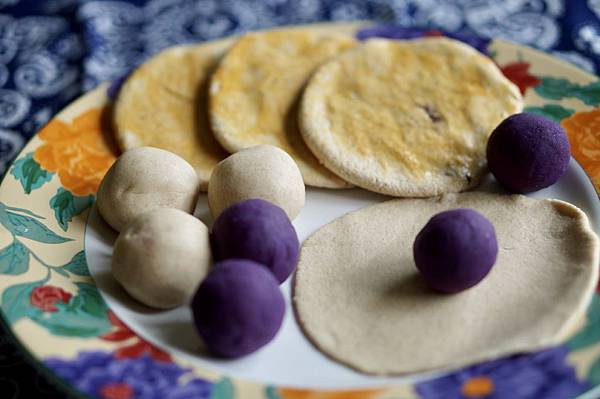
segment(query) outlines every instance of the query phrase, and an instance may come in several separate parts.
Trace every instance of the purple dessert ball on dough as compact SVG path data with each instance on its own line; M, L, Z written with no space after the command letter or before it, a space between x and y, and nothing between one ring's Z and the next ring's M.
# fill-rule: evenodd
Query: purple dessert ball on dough
M285 314L285 302L276 279L264 266L250 260L230 259L216 264L197 290L191 304L194 322L197 330L209 350L216 355L228 358L236 358L252 353L265 345L273 339L280 328Z
M214 223L212 232L213 248L213 255L216 260L221 260L235 258L252 260L266 266L281 284L293 271L297 263L299 251L299 242L295 229L283 209L267 201L259 199L251 199L234 204L221 213Z
M519 113L506 118L493 132L489 139L487 147L487 157L489 168L500 184L509 190L516 193L530 193L552 185L563 175L567 168L570 158L570 148L566 134L559 124L541 116L530 113Z
M456 293L472 287L481 281L490 271L496 260L498 248L494 227L490 221L479 213L471 209L456 209L439 213L431 218L422 230L418 233L413 246L413 253L416 266L430 287L438 291L446 293Z

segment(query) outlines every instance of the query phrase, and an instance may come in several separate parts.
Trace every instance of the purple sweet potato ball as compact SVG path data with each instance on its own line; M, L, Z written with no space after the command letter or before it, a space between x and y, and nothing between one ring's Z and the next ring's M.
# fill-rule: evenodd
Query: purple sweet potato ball
M217 261L230 258L249 259L264 265L271 271L281 284L293 271L297 263L299 252L299 241L294 227L283 209L267 201L260 199L251 199L234 204L221 213L214 223L212 232L213 248L213 255Z
M229 259L216 264L197 290L192 300L191 307L195 326L208 349L217 356L228 358L236 358L252 353L267 344L273 339L280 328L285 314L285 302L276 279L263 265L249 260Z
M413 245L413 253L416 266L430 287L444 293L456 293L467 289L479 283L490 271L496 260L498 248L494 227L490 221L479 213L471 209L456 209L443 212L433 216L418 234Z
M521 113L510 116L500 123L490 136L487 147L487 159L490 170L500 184L510 191L517 193L530 193L552 185L563 175L567 168L570 158L570 148L566 134L559 124L551 120L532 113Z

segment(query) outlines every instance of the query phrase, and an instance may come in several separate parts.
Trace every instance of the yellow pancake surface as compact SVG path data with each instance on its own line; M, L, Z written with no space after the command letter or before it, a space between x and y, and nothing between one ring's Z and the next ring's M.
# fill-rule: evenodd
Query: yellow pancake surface
M181 156L193 166L199 177L202 189L206 190L211 173L216 164L228 155L213 136L208 117L208 90L209 78L231 41L227 40L194 46L178 46L159 53L134 71L122 87L115 104L114 121L117 141L122 151L141 146L151 146L167 150Z
M253 33L243 36L229 51L212 77L210 91L210 112L211 124L216 137L227 150L233 152L256 145L265 144L275 145L289 153L299 166L306 184L319 187L338 188L349 187L347 183L321 165L304 143L298 130L297 109L302 90L311 74L319 65L333 56L356 45L355 40L347 33L336 33L335 27L328 29L291 29Z
M446 38L429 38L409 41L373 39L340 55L321 66L312 77L303 95L299 118L302 135L311 150L324 165L349 182L366 189L394 196L424 197L469 189L477 185L487 170L485 152L487 140L493 129L506 117L522 110L522 98L517 87L505 78L492 61L465 44Z

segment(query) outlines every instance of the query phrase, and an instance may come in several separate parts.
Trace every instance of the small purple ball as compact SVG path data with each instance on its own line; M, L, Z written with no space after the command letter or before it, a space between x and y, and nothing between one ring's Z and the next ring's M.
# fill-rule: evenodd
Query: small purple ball
M230 259L216 264L210 273L200 285L192 300L191 306L195 327L209 350L216 355L227 358L236 358L252 353L267 344L274 338L281 326L285 312L285 302L276 279L264 266L250 260Z
M489 139L487 147L487 159L490 170L500 184L510 191L517 193L530 193L552 185L563 175L567 168L570 158L570 148L566 134L559 124L551 120L532 113L519 113L507 118L494 130Z
M297 263L299 252L299 241L294 227L283 209L267 201L260 199L251 199L234 204L221 213L214 223L212 232L213 246L213 255L217 261L219 260L235 258L252 260L266 266L274 275L281 284L293 271Z
M471 209L456 209L443 212L433 216L418 234L413 245L413 253L416 266L430 287L438 291L446 293L456 293L472 287L481 281L490 271L496 260L498 248L494 227L490 221L479 213Z

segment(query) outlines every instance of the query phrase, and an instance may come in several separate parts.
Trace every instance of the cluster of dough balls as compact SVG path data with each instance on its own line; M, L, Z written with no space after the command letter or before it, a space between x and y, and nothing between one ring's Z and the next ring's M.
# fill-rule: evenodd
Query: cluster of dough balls
M191 305L197 331L212 352L223 357L237 357L251 353L268 343L280 329L285 313L285 302L279 286L293 271L298 260L299 242L291 220L299 214L305 202L305 188L300 171L291 157L277 147L263 145L244 150L232 155L217 165L209 182L208 194L209 206L215 219L212 236L207 226L192 215L198 201L199 181L194 169L179 156L158 148L142 147L127 151L118 159L105 176L97 195L98 210L107 223L120 233L115 243L112 262L112 275L133 298L151 307L165 309L187 304Z
M192 311L196 328L206 345L213 353L225 357L238 357L254 352L272 340L280 328L285 314L285 302L278 285L286 280L294 270L299 257L299 241L291 220L299 214L305 202L305 188L298 166L286 152L274 146L261 145L237 152L219 163L214 170L209 181L208 192L209 207L215 220L212 230L213 257L218 262L197 290L192 302Z
M249 199L233 204L222 212L215 221L212 231L213 254L217 262L213 269L199 287L192 301L192 312L197 331L209 349L214 353L224 357L239 357L255 351L272 340L280 328L285 314L285 302L279 286L293 271L298 261L299 243L295 230L283 209L263 199Z
M112 272L115 278L132 297L151 307L165 309L188 303L199 283L207 274L212 262L208 227L191 214L195 207L199 191L199 182L196 172L183 158L164 150L150 147L141 147L124 152L108 171L102 182L97 195L97 207L104 220L120 233L114 245L112 264Z

